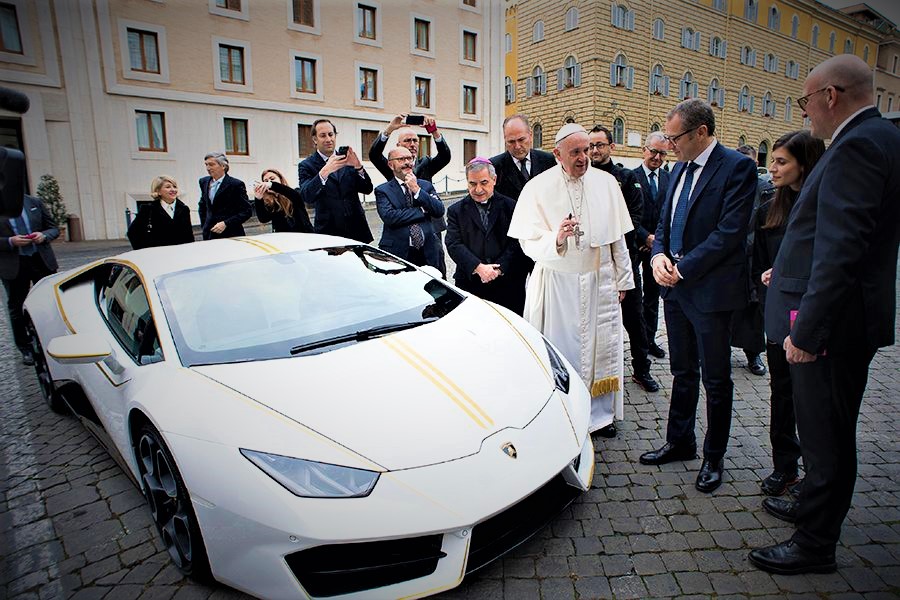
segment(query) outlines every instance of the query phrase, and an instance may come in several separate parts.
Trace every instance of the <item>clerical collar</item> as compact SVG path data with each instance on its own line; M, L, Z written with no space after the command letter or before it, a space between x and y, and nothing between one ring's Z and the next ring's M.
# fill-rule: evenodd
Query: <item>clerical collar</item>
M482 202L480 202L473 197L473 201L480 209L487 210L490 208L492 197L489 197L486 201Z

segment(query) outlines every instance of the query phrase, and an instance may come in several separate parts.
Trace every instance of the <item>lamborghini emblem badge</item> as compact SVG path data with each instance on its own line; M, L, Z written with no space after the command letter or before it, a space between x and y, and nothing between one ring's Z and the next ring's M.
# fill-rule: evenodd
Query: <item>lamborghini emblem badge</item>
M509 457L513 459L517 459L517 451L515 447L512 443L508 442L501 446L501 450Z

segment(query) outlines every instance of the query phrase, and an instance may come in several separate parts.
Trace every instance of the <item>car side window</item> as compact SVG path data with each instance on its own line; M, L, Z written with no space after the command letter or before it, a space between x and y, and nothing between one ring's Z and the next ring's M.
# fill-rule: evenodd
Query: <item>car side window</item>
M99 308L112 333L124 350L139 364L149 364L163 359L154 322L142 281L135 271L123 265L113 265L104 281L97 281Z

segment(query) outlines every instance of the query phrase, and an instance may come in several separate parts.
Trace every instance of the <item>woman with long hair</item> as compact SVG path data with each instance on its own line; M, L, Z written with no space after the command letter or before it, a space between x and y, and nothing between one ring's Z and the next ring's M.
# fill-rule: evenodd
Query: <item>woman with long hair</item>
M767 287L771 279L772 267L785 232L789 214L800 193L803 183L825 150L824 143L803 129L785 134L773 144L772 161L769 168L776 191L774 197L760 207L755 216L754 228L755 232L751 273L758 288L760 301L764 306ZM761 489L765 495L780 496L798 480L798 465L801 452L796 430L790 371L781 340L767 340L766 350L770 373L771 407L770 434L773 456L774 471L761 482Z
M127 235L133 249L189 243L194 241L194 236L189 208L178 197L178 186L173 177L166 175L159 175L151 182L151 196L155 201L139 206L137 216L128 228Z
M274 232L287 232L310 233L314 231L304 204L299 193L287 185L287 180L278 170L269 168L263 171L261 175L261 181L254 184L255 207L258 220L263 223L272 222Z

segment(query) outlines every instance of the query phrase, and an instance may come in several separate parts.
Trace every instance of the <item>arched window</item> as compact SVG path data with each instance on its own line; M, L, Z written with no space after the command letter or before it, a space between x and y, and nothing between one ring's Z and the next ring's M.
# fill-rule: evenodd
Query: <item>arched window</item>
M565 88L581 85L581 73L580 66L577 62L574 56L569 55L565 60L563 68L558 71L558 90Z
M543 21L538 20L533 27L532 42L538 42L544 40L544 25Z
M546 94L546 77L542 68L538 65L533 69L531 77L528 80L526 94L527 96L538 95Z
M757 0L745 0L744 5L744 17L748 20L755 23L758 19L758 4Z
M533 146L540 148L544 147L543 146L542 126L539 122L533 125Z
M721 58L725 58L726 54L725 52L726 46L726 42L717 36L713 36L710 40L710 46L709 51L710 55Z
M791 122L792 118L792 110L793 102L792 97L788 96L785 101L784 110L784 118L785 122Z
M656 64L651 71L649 92L653 95L669 96L669 78L665 75L664 70L661 64Z
M738 147L745 145L746 145L746 139L742 134L738 139Z
M613 123L613 143L621 145L624 144L624 120L618 116Z
M664 32L665 28L664 21L660 18L654 19L653 28L653 35L654 39L659 40L664 40Z
M771 92L766 92L763 99L763 112L764 116L774 117L776 113L776 106L772 96Z
M794 40L798 38L799 28L799 18L796 14L792 16L791 25L791 36Z
M819 29L818 25L813 25L811 32L811 45L814 47L818 47Z
M505 103L509 104L515 101L515 89L512 80L509 76L506 76L504 80L505 88Z
M659 123L655 122L651 124L650 128L650 132L656 132L661 131L661 127Z
M569 31L578 27L579 16L579 12L576 7L572 7L566 12L565 19L565 31Z
M624 54L618 54L614 62L610 64L610 85L614 87L624 87L632 90L634 77L634 68L628 65Z
M834 31L833 30L830 34L829 39L829 52L834 54L835 48L836 39L836 35Z
M780 30L780 13L775 5L774 5L769 9L768 24L769 29L776 31Z
M768 72L776 72L778 67L778 59L773 53L768 53L765 58L764 69Z
M629 10L625 5L614 2L611 5L611 22L614 27L622 29L634 30L634 12Z
M741 50L741 63L752 67L756 67L756 51L748 46L744 46Z
M713 3L713 8L721 12L725 12L727 10L726 5L726 0L714 0Z
M512 50L512 41L511 34L507 33L506 32L504 39L505 54L506 53L510 53Z
M758 148L757 161L758 165L764 167L767 165L768 149L768 143L765 141L761 141Z
M847 38L845 41L844 48L844 53L847 54L852 54L853 52L853 45L851 39Z
M750 98L749 91L747 86L743 86L740 91L739 97L738 108L739 112L745 112L749 111L750 103Z
M687 70L680 82L680 90L679 94L681 99L696 98L698 95L698 85L695 81L691 72Z
M715 78L711 80L708 89L708 102L713 106L724 106L724 89L720 87L719 79Z

